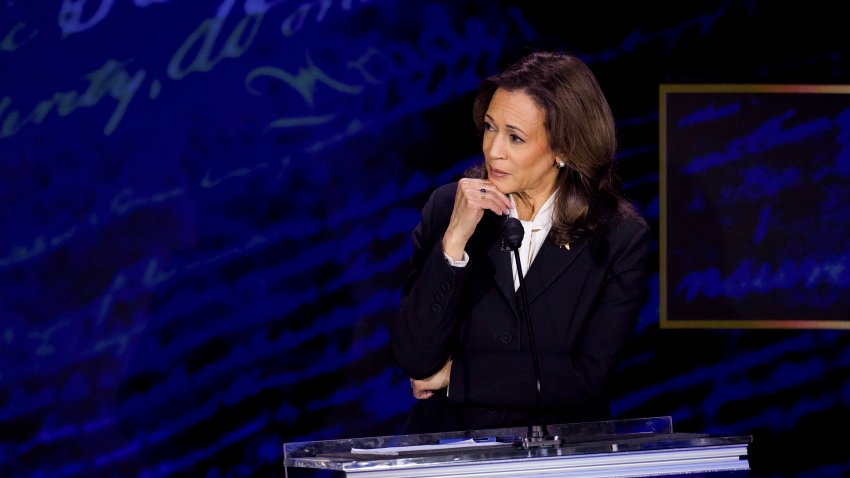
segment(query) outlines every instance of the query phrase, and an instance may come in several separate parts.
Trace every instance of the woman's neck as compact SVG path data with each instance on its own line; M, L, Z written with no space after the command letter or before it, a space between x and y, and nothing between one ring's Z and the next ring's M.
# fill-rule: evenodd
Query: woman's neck
M517 210L517 215L520 220L526 221L530 221L534 220L537 213L542 206L551 195L552 191L546 194L534 197L526 193L513 193Z
M533 220L536 214L537 210L536 206L533 203L525 201L521 199L516 202L517 211L517 215L519 219L525 221L529 221Z

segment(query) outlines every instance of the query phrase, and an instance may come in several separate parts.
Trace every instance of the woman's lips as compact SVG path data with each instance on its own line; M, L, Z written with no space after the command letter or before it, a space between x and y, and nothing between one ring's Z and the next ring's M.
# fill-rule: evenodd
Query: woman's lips
M503 178L509 176L509 173L496 169L491 167L489 173L490 177L493 178Z

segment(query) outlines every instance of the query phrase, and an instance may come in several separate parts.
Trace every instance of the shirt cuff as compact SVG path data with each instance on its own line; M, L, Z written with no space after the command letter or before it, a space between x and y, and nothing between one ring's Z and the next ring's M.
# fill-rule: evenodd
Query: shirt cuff
M468 263L469 257L466 251L464 251L463 256L461 260L455 260L450 256L444 252L444 256L447 262L450 266L457 267L465 267Z

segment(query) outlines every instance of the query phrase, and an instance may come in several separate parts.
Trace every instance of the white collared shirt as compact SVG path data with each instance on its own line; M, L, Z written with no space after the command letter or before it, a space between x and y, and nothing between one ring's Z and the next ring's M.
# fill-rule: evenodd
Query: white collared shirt
M528 221L520 220L524 230L523 240L519 248L519 253L522 272L524 277L546 238L552 226L554 214L554 200L556 193L553 193L544 203L535 216L533 220ZM520 280L516 266L515 255L511 254L511 259L515 290L519 288L520 284ZM513 195L509 195L513 206L509 213L511 217L518 218L516 206Z

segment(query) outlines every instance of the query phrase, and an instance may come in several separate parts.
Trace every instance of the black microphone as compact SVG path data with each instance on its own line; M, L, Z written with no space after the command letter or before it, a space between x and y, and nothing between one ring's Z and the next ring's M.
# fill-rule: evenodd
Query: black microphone
M519 289L522 305L523 318L526 322L533 362L536 384L536 418L537 423L528 425L528 435L523 441L524 448L539 447L550 445L560 445L560 440L556 437L550 437L546 425L541 418L542 408L541 376L539 361L531 320L526 288L524 282L524 277L521 264L519 250L524 234L524 228L518 219L511 217L507 217L502 224L502 237L505 244L513 251L519 280Z
M507 217L502 224L502 236L509 248L513 251L517 251L521 244L524 234L524 229L521 223L518 219L511 217Z

